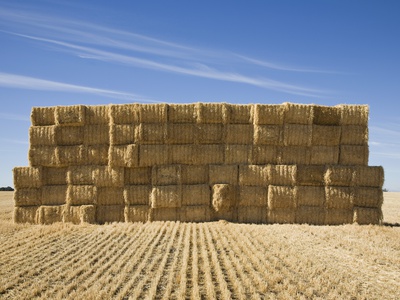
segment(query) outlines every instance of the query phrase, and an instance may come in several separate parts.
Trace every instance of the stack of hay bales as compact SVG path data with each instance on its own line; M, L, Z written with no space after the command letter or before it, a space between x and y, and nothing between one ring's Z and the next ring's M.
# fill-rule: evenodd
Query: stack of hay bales
M237 105L221 103L197 103L193 104L137 104L94 106L69 106L33 108L31 118L29 159L30 167L18 167L14 169L15 201L14 221L18 223L50 224L55 222L90 223L164 221L202 222L222 219L235 222L276 223L340 224L356 222L360 224L379 224L382 219L381 207L383 199L383 168L368 166L368 107L356 105L325 106L284 103L280 105Z

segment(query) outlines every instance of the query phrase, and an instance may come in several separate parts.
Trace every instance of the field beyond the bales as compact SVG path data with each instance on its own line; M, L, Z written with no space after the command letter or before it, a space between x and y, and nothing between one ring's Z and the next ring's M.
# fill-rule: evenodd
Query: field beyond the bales
M12 213L13 207L12 192L0 192L0 299L213 299L400 299L400 193L386 193L383 208L385 226L362 226L354 225L332 226L235 224L226 222L198 223L161 222L128 224L86 225L57 224L48 226L40 225L16 225L12 223Z

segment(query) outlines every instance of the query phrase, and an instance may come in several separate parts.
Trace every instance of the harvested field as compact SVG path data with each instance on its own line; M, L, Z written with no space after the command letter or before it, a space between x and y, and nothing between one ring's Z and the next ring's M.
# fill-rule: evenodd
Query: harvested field
M13 201L11 192L0 192L0 299L213 299L400 299L400 193L385 193L383 208L385 226L364 226L352 225L332 226L235 224L226 222L194 223L166 222L131 223L117 223L102 225L76 225L59 223L50 226L12 224Z

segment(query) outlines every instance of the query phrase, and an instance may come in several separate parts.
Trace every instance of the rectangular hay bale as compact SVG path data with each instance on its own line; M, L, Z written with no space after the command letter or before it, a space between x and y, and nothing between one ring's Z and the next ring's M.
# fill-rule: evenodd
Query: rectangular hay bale
M196 104L169 104L168 109L168 121L172 123L196 123L197 121L197 111Z
M41 224L46 225L64 221L63 220L63 216L64 206L40 206L38 209L38 223Z
M223 164L224 162L224 157L225 149L224 145L194 145L193 148L193 164L199 165L214 164Z
M96 207L96 219L97 223L101 224L117 222L124 222L125 219L124 214L124 208L126 208L122 205L112 205L106 206L100 205Z
M325 223L325 215L326 213L324 208L322 207L308 206L301 206L297 209L296 214L296 223L302 224L317 225L324 225Z
M248 164L252 162L253 147L250 145L225 145L225 164Z
M357 187L355 188L354 189L354 198L353 200L354 206L360 207L377 208L381 208L384 199L383 196L383 192L381 188L365 187Z
M164 208L151 208L150 211L150 218L149 216L150 221L178 221L179 219L179 208L166 208L162 207Z
M252 148L251 161L250 159L251 164L259 165L272 164L276 164L281 161L280 154L280 152L277 146L269 145L260 145L258 146L254 146L250 148Z
M253 206L239 206L237 214L237 218L238 222L243 223L264 224L266 223L267 219L267 208L265 207Z
M155 185L177 185L181 184L181 166L179 165L168 165L166 166L153 166L152 171L152 184Z
M251 124L227 124L225 127L226 132L225 135L225 142L228 144L242 144L246 145L253 144L253 125Z
M280 186L270 185L268 189L268 210L285 209L292 209L294 210L297 206L297 187L284 186Z
M353 209L353 205L354 197L353 189L349 187L325 187L325 191L326 207L329 209L340 209L349 210Z
M14 201L15 206L19 207L20 206L37 206L41 205L42 198L41 189L39 188L16 188L13 195Z
M352 186L354 182L354 180L355 172L356 168L351 166L330 166L326 168L326 171L324 176L325 184L329 186Z
M345 209L327 209L325 213L325 225L338 225L349 224L353 223L353 210Z
M297 184L301 186L323 186L325 181L324 178L326 168L324 165L297 165L297 174L296 178L297 180Z
M136 124L140 123L139 116L139 104L124 104L120 105L110 105L109 107L110 121L111 124L116 124L120 125L125 124Z
M91 106L86 106L85 114L86 113L85 119L85 123L89 125L101 125L99 124L108 125L110 122L110 106L108 105L89 105Z
M278 155L280 159L279 164L284 164L288 165L295 164L302 164L306 165L310 164L311 160L311 152L309 148L310 147L302 146L287 146L283 147L280 147L278 151L280 151Z
M94 170L93 174L94 184L98 187L123 187L124 185L124 168L118 167L113 168L108 166L99 166Z
M174 208L181 207L182 197L182 191L181 186L175 185L171 185L167 186L153 186L151 197L151 208Z
M149 220L150 210L149 206L145 205L136 205L132 206L126 206L124 209L124 214L125 222L146 222Z
M98 124L94 125L88 125L84 126L83 133L83 144L88 145L109 145L110 143L110 126L107 124Z
M150 167L138 167L136 168L125 168L124 171L124 184L127 185L150 185L152 180L152 168Z
M276 185L283 185L292 186L296 184L297 170L297 166L295 165L269 165L267 166L268 180L269 184Z
M140 129L139 125L131 124L113 124L109 126L110 132L110 144L113 145L118 145L133 144L137 142L139 138Z
M355 168L354 181L354 186L375 187L382 187L384 182L384 170L382 166L357 166Z
M86 159L86 164L89 165L108 165L109 163L109 145L103 144L105 145L95 145L83 146L84 156Z
M67 126L83 126L85 123L85 114L86 106L82 105L73 105L71 106L57 106L55 112L55 117L56 125Z
M272 210L268 209L267 212L267 223L272 224L292 224L296 222L296 211L293 209L276 209Z
M43 171L41 167L15 167L13 170L13 178L14 186L16 189L21 188L40 188L43 184Z
M247 105L227 104L226 107L228 118L229 123L234 124L252 124L253 122L253 105L249 104Z
M182 206L210 206L211 202L211 190L209 185L207 184L196 184L192 185L182 185Z
M244 207L258 207L267 206L268 193L268 189L267 187L257 186L240 186L239 189L239 208ZM265 214L266 216L266 212L265 210Z
M134 205L145 205L149 206L151 202L152 186L150 185L129 185L124 187L124 199L125 205L131 206L130 205L136 206Z
M59 164L56 153L56 148L58 147L52 146L30 146L28 156L30 166L35 167L55 167L59 166Z
M200 144L219 144L224 143L225 139L225 126L222 124L198 124L196 128L196 132L197 136L195 138L195 142L199 143Z
M41 170L43 170L43 185L63 185L67 184L67 179L68 167L45 167Z
M67 185L47 185L42 187L42 192L41 201L42 205L62 205L66 204L67 194Z
M325 203L325 187L321 186L298 186L297 189L297 202L299 206L314 207L323 207Z
M56 126L55 131L55 139L58 146L63 146L82 145L84 140L84 129L86 126L85 127L81 126Z
M197 103L197 110L198 122L201 123L220 123L222 124L227 122L227 105L224 103Z
M169 145L139 145L139 166L142 167L146 167L156 165L167 165L171 163L171 158L170 154Z
M339 107L341 111L341 125L353 125L368 126L369 106L367 105L340 105Z
M93 205L97 203L97 187L96 187L92 185L69 185L67 191L67 205L73 206L82 205Z
M193 124L182 124L168 123L167 125L166 138L166 142L170 144L193 144L197 138L198 137L197 130L198 129L197 125Z
M283 142L284 146L310 146L312 141L313 133L312 131L314 126L310 125L286 124L285 124L283 127Z
M94 184L94 171L96 170L97 166L69 166L68 169L67 176L67 180L68 184L73 185L90 185Z
M31 146L55 146L57 142L56 141L56 126L31 126L29 129L29 141Z
M284 105L267 105L258 104L254 105L254 124L261 125L282 125L284 120Z
M108 155L109 167L122 167L131 168L139 166L139 146L135 144L129 144L127 145L114 145L109 147Z
M311 155L310 160L310 164L315 165L337 165L339 161L339 147L337 146L311 146L310 149Z
M361 146L353 145L343 145L340 147L339 164L344 165L359 165L366 166L368 165L369 153L369 149L368 145Z
M166 141L166 136L167 132L166 129L166 125L162 123L141 123L138 128L138 131L137 142L141 144L164 144Z
M31 116L30 114L31 122L32 126L46 126L55 125L55 113L56 107L33 107L31 111Z
M279 125L254 125L254 144L257 145L279 145L284 142L283 141L283 127Z
M80 145L76 145L74 146L60 146L56 147L56 157L58 164L56 165L60 167L69 166L77 166L86 165L87 163L87 154L86 149L84 146Z
M190 144L186 145L169 145L170 163L175 164L185 164L189 165L193 164L195 160L194 156L196 155L196 149L194 145Z
M252 165L240 165L239 168L239 183L240 185L251 186L267 186L268 184L268 172L266 166Z
M335 126L340 125L341 121L341 108L328 106L314 105L313 110L313 124L318 125L333 125L331 126L337 125Z
M308 125L312 124L313 120L313 106L311 105L304 104L284 103L284 122L288 124L299 124Z
M138 105L139 114L139 118L141 123L165 123L167 122L168 112L168 105L166 104L161 103L159 104L142 104Z
M228 184L213 184L212 187L212 199L211 203L214 212L218 213L227 213L236 211L237 201L237 189L235 186Z
M96 207L93 205L81 205L80 208L80 215L81 223L83 223L94 224L96 221Z
M97 189L97 204L106 206L111 205L123 205L124 203L124 189L120 187L100 187L98 188Z
M354 222L360 225L367 225L371 224L374 225L378 225L382 223L383 217L382 212L380 208L371 208L355 207L354 209L354 213L353 222Z
M196 205L198 206L185 206L180 208L179 213L179 220L182 222L207 222L211 220L211 216L210 207L208 206Z
M205 184L209 182L209 166L207 165L181 165L181 183L184 184Z
M81 222L81 211L80 206L70 206L68 205L64 207L62 218L62 222L65 223L80 224Z
M23 224L21 223L37 224L38 222L38 206L30 206L26 207L14 207L13 216L13 222L16 223Z
M333 126L317 125L313 125L312 134L312 145L315 146L336 146L340 145L341 141L342 127L340 126Z
M367 145L368 143L368 128L367 126L355 125L344 125L340 127L342 128L342 130L340 143L342 144L340 145Z

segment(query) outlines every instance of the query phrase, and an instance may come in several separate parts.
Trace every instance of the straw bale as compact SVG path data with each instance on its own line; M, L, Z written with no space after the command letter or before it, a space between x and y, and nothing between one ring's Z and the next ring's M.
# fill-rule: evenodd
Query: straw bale
M181 222L207 222L211 220L211 213L210 208L211 207L207 206L197 205L199 206L186 206L181 208L179 214L179 218Z
M110 120L111 124L119 124L117 125L126 124L136 124L140 123L139 116L139 104L125 104L121 105L110 105L109 108Z
M145 205L137 205L133 206L125 207L124 212L125 222L147 222L149 219L150 210L149 206Z
M355 125L368 126L369 105L342 105L338 107L341 109L341 125Z
M16 188L13 195L14 199L15 206L34 206L41 205L41 189L39 188Z
M368 145L361 146L353 145L342 145L340 148L339 164L344 165L359 165L366 166L368 165L369 153L369 149Z
M193 144L197 138L197 125L193 124L176 124L170 123L168 124L167 125L167 134L166 139L167 143L172 144Z
M340 125L341 117L341 108L337 107L325 106L315 105L313 108L313 124L318 125Z
M288 103L284 103L284 122L288 124L299 124L308 125L312 124L313 120L313 107L312 105L300 104Z
M30 166L37 167L37 166L50 167L56 167L58 166L58 162L56 154L56 148L58 147L50 146L32 146L29 148L29 152L28 157Z
M64 221L63 220L63 216L64 206L40 206L38 209L38 223L41 224L48 225L46 224L51 224Z
M225 128L226 132L225 141L228 144L245 144L243 145L253 144L253 125L251 124L227 124Z
M197 121L197 111L196 104L169 104L168 109L168 121L172 123L196 123Z
M227 109L227 104L223 103L197 103L197 110L198 122L201 123L225 123L228 121L227 118L228 114Z
M211 202L211 190L209 185L207 184L197 184L193 185L182 185L182 206L199 206L197 205L209 206Z
M314 146L310 148L311 156L310 160L310 164L317 165L337 165L339 160L339 147L337 146Z
M98 187L123 187L124 185L124 168L111 167L105 166L98 166L95 170L93 174L94 180L94 184Z
M179 208L151 208L150 211L150 215L149 217L150 221L178 221L179 219Z
M167 122L168 112L168 105L166 104L142 104L138 106L140 122L143 123L165 123Z
M319 207L323 207L325 203L325 188L322 186L298 186L297 189L297 202L299 206L304 206L311 207L309 206Z
M31 111L31 122L32 126L44 126L55 125L55 113L56 107L33 107Z
M168 165L166 166L153 166L152 171L152 184L155 185L177 185L181 183L181 166L179 165Z
M125 181L125 185L147 185L151 184L152 167L139 167L137 168L125 168L125 172L124 177Z
M215 212L225 212L230 211L235 207L236 201L236 191L235 187L229 184L215 184L213 185L212 186L212 207Z
M371 187L382 187L384 182L384 171L383 167L379 166L357 166L355 168L354 181L354 185L358 186Z
M125 167L130 168L137 167L139 163L138 158L139 160L139 146L135 144L131 144L127 145L116 145L109 147L108 158L109 166L114 167Z
M80 126L56 126L55 131L55 139L58 146L66 146L79 145L83 144L84 138L84 127Z
M124 187L124 197L125 205L150 205L150 201L152 190L152 186L150 185L129 185Z
M55 146L56 144L56 134L55 136L56 128L58 126L31 126L29 129L29 137L30 145L35 146Z
M98 125L88 125L84 126L83 132L84 136L83 139L83 143L86 145L97 145L106 144L106 145L110 144L110 126L107 124L102 124Z
M270 210L281 209L292 209L296 208L297 204L297 187L284 186L280 186L270 185L268 189L268 207Z
M42 186L43 182L43 171L41 167L15 167L13 170L14 187L18 189L19 188L39 188Z
M139 125L137 138L139 143L144 144L164 144L166 140L166 125L162 123L143 123Z
M56 125L67 126L83 126L85 123L85 111L86 107L83 105L74 105L72 106L57 106L55 111L55 115Z
M191 145L169 145L170 161L170 163L175 164L185 164L190 165L194 163L195 159L194 157L196 153L196 149L194 145L190 144Z
M283 132L282 126L278 125L254 125L254 144L259 145L280 145L283 138L282 136Z
M326 172L324 176L325 182L326 185L331 186L352 186L354 182L354 179L356 168L349 166L331 166L327 167Z
M85 119L85 123L89 125L101 125L99 124L108 125L110 122L110 106L106 105L92 105L90 106L86 106L85 112L86 114Z
M95 186L91 185L69 185L67 191L67 204L72 206L79 205L93 205L97 203L97 189Z
M80 215L81 223L85 223L94 224L96 221L96 207L93 205L81 205L80 208Z
M212 184L222 183L236 185L238 184L238 165L210 165L209 168L209 183Z
M68 184L73 185L90 185L94 184L94 178L93 174L97 167L98 166L70 166L68 169L67 176L67 180Z
M353 200L354 206L364 207L375 208L379 208L382 206L383 202L383 192L381 188L365 187L356 187L358 188L354 188L354 198Z
M121 125L117 124L115 124L110 125L110 144L113 145L118 145L133 144L138 140L140 133L140 127L139 125L129 124L123 124Z
M353 210L345 209L327 209L325 213L325 225L337 225L348 224L353 223Z
M253 122L253 105L243 105L227 104L226 106L228 118L229 123L234 124L252 124Z
M196 140L199 144L217 144L224 143L225 139L225 126L222 124L198 124L197 127L196 131L197 135Z
M225 149L224 145L194 145L193 148L193 163L197 165L216 164L223 164L224 162L224 155Z
M72 206L66 205L68 206L65 206L63 211L62 220L65 223L81 224L81 206Z
M324 185L324 179L325 171L326 167L323 165L297 165L297 184L301 186L320 186Z
M249 145L226 145L225 148L225 163L228 164L248 164L252 162L252 159L253 147Z
M68 167L62 167L58 168L50 167L45 167L41 170L43 170L43 185L63 185L67 184L67 177Z
M108 206L97 206L96 209L96 219L97 223L102 224L106 223L119 222L124 222L124 206L122 205L110 205Z
M273 210L267 210L267 223L272 224L276 223L281 224L292 224L296 222L296 211L293 209L277 209Z
M223 220L229 222L237 222L238 218L238 211L235 209L226 210L220 211L216 211L212 209L210 209L210 220L213 221L218 221Z
M302 146L287 146L285 147L280 147L279 151L281 152L278 154L280 158L280 164L303 164L305 165L310 164L311 160L311 152L309 148L310 147Z
M156 165L167 165L171 163L169 145L140 145L139 148L139 166L144 167Z
M353 222L354 222L360 225L366 225L370 224L377 225L381 224L383 219L383 215L381 209L379 208L371 208L355 207L354 210L354 215Z
M267 206L267 193L268 189L267 187L257 186L240 186L239 189L239 208L245 206L250 207L254 207Z
M368 144L368 128L367 126L355 125L346 125L342 126L342 131L340 143L343 145L364 145Z
M312 145L315 146L335 146L339 145L341 141L341 137L342 127L340 126L331 126L317 125L313 125L312 134Z
M325 210L323 207L307 206L302 206L297 209L296 214L296 223L303 224L320 225L324 225L325 223Z
M86 164L93 165L108 165L109 161L109 145L91 145L89 146L84 146L84 150L86 159Z
M251 163L254 164L276 164L281 160L280 157L280 151L278 151L278 147L277 146L267 145L261 145L259 146L253 146L252 149Z
M124 203L124 189L120 187L101 187L97 189L97 204L106 206L109 205L123 205Z
M266 223L267 219L267 211L266 207L252 206L242 206L238 208L238 222L245 223L249 223L262 224Z
M13 219L14 223L25 223L36 224L38 221L38 206L30 206L28 207L14 207L13 215Z
M181 186L177 185L171 185L167 186L154 186L152 190L151 199L151 208L172 208L181 207L182 197L182 191Z
M268 181L270 184L275 185L283 185L292 186L296 184L297 169L297 165L268 165L267 170L268 176L267 174Z
M41 204L44 205L61 205L66 204L67 192L67 185L47 185L42 187Z
M56 147L56 157L58 164L57 166L61 167L64 166L73 166L86 165L87 163L87 154L86 149L84 146L80 145L81 146L60 146Z
M182 165L181 168L181 180L182 184L204 184L209 182L209 169L208 165Z
M289 124L285 124L283 127L283 142L284 146L310 146L312 141L313 134L312 133L312 129L313 129L312 125L307 125Z
M353 209L353 205L354 197L353 189L349 187L325 187L325 191L326 207L329 209L345 209L349 210Z
M267 105L257 104L255 105L254 106L254 123L258 125L282 125L284 120L284 106L282 105Z
M239 168L239 183L240 185L251 186L267 186L268 184L268 173L267 168L266 166L252 165L240 165Z

